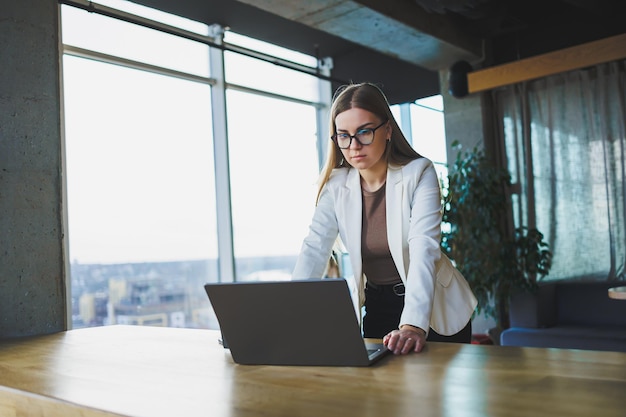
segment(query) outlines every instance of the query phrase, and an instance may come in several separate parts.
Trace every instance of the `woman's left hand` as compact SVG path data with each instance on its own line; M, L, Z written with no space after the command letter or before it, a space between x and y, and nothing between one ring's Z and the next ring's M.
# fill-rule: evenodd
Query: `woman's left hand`
M412 351L417 353L421 351L426 343L426 335L424 330L412 326L404 325L398 330L394 330L383 337L383 344L395 354L406 354Z

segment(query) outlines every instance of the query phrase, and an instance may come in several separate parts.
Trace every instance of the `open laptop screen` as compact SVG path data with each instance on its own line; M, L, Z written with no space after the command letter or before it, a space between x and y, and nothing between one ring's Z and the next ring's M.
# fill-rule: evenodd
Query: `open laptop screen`
M365 346L346 280L340 279L312 279L308 280L220 283L205 284L205 289L217 316L221 331L235 362L245 364L350 366L366 366L373 363L368 354L368 349L387 353L380 345Z

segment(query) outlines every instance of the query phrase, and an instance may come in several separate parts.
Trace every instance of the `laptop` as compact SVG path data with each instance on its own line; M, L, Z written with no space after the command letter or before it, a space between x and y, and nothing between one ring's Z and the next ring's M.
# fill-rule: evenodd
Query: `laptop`
M222 334L224 346L230 350L233 359L237 364L256 365L337 366L369 366L390 352L383 344L368 343L363 339L347 283L344 279L311 279L307 280L219 283L208 283L204 287L217 317Z

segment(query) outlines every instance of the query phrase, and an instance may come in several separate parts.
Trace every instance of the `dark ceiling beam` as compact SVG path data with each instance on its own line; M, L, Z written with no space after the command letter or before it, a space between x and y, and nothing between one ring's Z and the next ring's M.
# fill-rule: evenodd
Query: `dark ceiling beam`
M604 39L528 58L505 64L471 72L467 74L468 90L470 94L489 90L513 84L545 77L556 74L615 61L626 59L626 33Z
M480 62L483 53L481 40L462 32L448 16L429 13L413 1L401 0L323 0L295 2L291 0L238 0L238 1L290 20L407 62L430 70L437 71L448 68L456 61L463 60L470 62Z
M615 13L619 15L620 11L623 11L623 5L621 1L609 0L596 0L592 1L588 0L562 0L564 4L568 4L576 9L604 18L610 18ZM623 19L622 15L621 19Z

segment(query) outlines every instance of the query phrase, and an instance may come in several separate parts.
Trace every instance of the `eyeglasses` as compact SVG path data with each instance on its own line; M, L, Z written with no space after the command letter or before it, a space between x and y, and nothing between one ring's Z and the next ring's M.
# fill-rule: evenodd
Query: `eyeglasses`
M387 120L374 128L366 128L358 130L355 135L351 135L347 133L336 133L330 138L342 149L348 149L351 145L353 139L355 139L359 144L363 146L370 145L374 140L376 130L386 124Z

